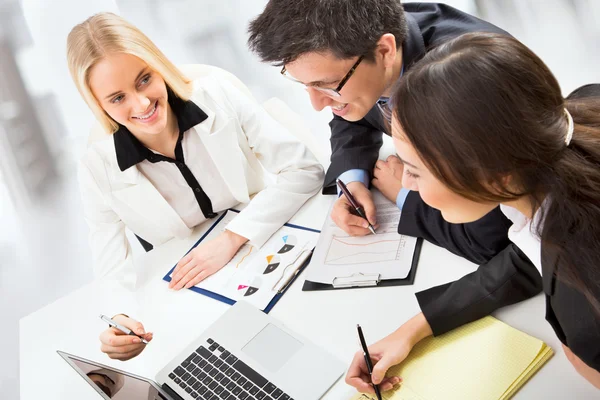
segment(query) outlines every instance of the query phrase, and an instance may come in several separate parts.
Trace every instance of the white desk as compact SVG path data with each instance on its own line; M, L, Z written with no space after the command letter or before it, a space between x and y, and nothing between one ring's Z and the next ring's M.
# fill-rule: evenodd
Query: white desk
M133 294L107 282L93 282L20 320L20 386L22 399L59 399L98 400L96 392L55 352L61 350L151 378L173 357L226 310L227 305L190 291L171 292L161 277L198 238L203 229L197 229L193 236L185 240L167 242L136 261L145 268L141 288ZM415 284L408 286L316 292L301 292L303 276L298 279L270 313L289 327L327 348L348 363L357 349L356 323L362 324L369 343L382 338L419 311L414 292L456 279L474 270L476 266L426 242L423 246ZM575 372L563 354L558 340L544 318L544 302L542 295L496 313L498 318L548 343L557 353L517 395L515 399L598 399L598 392ZM147 330L154 332L154 340L140 356L125 363L111 360L100 352L98 335L105 328L97 315L110 312L107 307L133 295L139 304L139 313L134 316L144 323ZM291 222L320 229L331 199L319 195L311 200ZM341 378L326 396L325 400L346 399L355 392Z

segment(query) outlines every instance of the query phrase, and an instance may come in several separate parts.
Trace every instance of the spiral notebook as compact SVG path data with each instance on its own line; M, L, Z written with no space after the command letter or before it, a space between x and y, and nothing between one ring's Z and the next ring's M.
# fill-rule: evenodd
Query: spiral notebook
M554 351L542 341L516 329L492 317L488 316L442 335L425 339L416 346L404 362L388 370L388 376L400 376L404 380L397 389L382 393L384 400L463 400L467 399L488 400L508 400L549 360ZM358 393L350 400L376 400L373 395Z

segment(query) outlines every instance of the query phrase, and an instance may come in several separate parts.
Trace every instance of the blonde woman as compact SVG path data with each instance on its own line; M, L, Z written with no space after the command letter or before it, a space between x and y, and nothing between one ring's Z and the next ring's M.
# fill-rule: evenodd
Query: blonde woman
M176 290L193 286L223 267L246 241L259 247L299 209L304 202L318 191L323 177L323 168L311 153L288 130L273 119L254 101L228 81L212 76L193 81L185 77L142 32L119 16L102 12L74 27L68 36L67 55L70 72L80 93L108 135L90 145L80 164L80 180L85 216L90 227L90 240L95 264L94 271L97 277L111 276L125 279L124 271L133 271L130 246L125 233L126 227L150 245L158 245L174 237L187 237L194 227L222 211L239 203L250 203L227 227L226 231L212 241L200 245L181 260L175 269L170 287ZM103 351L113 358L128 359L140 353L142 345L133 341L137 338L122 336L112 329L102 333ZM263 168L275 176L274 183L267 185L263 182ZM118 316L123 324L144 329L126 317Z

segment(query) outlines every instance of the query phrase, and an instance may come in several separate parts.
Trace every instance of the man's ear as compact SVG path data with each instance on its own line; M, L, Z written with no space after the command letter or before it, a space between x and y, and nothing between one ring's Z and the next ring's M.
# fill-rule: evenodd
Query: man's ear
M377 44L376 53L376 59L381 58L386 68L391 68L394 64L397 52L396 44L396 40L394 35L390 33L385 33L387 34L382 35Z

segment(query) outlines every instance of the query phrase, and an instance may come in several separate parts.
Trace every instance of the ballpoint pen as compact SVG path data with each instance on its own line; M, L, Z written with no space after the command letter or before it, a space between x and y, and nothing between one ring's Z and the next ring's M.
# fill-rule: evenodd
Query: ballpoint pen
M369 222L363 209L357 202L344 183L339 179L337 179L336 182L339 187L359 216L367 220L369 230L374 234L376 234L375 230L371 223Z
M312 255L312 250L302 248L297 257L284 268L281 276L275 283L272 288L273 292L277 286L278 287L277 292L279 294L284 292L292 281L300 272L305 266L307 258ZM295 270L285 279L287 269L291 266L295 266ZM280 285L280 282L283 280L285 281Z
M146 344L150 343L142 337L138 335L132 331L128 328L120 324L119 324L110 318L106 316L101 314L100 318L110 326L117 329L122 332L128 335L136 336L141 339L142 343Z
M378 386L372 382L372 378L373 366L371 360L361 327L357 323L358 334L366 364L369 374L371 378L371 385L372 385L378 400L382 400L382 396Z

